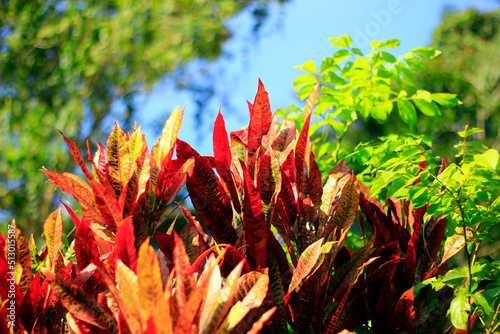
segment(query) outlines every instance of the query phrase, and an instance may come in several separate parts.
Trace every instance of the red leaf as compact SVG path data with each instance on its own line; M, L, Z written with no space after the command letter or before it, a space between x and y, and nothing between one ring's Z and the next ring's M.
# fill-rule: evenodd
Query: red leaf
M415 317L414 300L414 292L412 288L403 293L403 294L397 302L394 309L393 316L393 321L396 328L397 332L401 332L405 331L409 333L415 332L415 325L416 321Z
M420 280L424 280L426 276L432 267L438 265L435 261L438 253L441 248L441 244L445 234L447 220L444 218L435 221L431 228L429 235L426 239L424 243L424 249L420 261Z
M163 252L170 262L173 262L173 252L175 245L173 237L174 236L155 230L155 235L158 246L162 252Z
M260 148L263 135L268 133L272 120L272 115L268 95L262 83L259 78L259 85L253 106L253 111L251 111L251 117L248 128L248 147L246 161L251 177L254 178L255 167L257 156L257 150Z
M89 180L93 179L92 175L89 171L82 157L78 148L74 142L70 139L65 136L60 130L56 130L63 136L64 141L68 146L73 157L75 162L79 165L87 179Z
M83 182L79 182L76 176L72 177L68 173L63 174L42 170L47 176L55 185L59 187L66 193L70 195L73 195L78 202L82 207L82 209L88 218L92 218L98 221L102 219L100 213L96 207L95 199L90 187L85 183L81 180Z
M44 299L47 293L48 283L42 282L40 278L39 272L37 272L33 279L31 284L29 288L22 301L21 305L19 309L19 314L20 320L22 324L26 329L30 331L33 327L36 320L41 321L40 315L41 315Z
M216 242L230 244L234 245L238 236L232 225L233 213L230 201L222 185L207 161L195 153L195 165L193 169L192 174L188 176L186 184L193 204L201 220L209 230ZM184 157L189 151L193 151L189 145L179 140L178 141L178 157L180 153Z
M402 283L402 288L409 289L413 284L415 273L416 265L420 254L417 252L419 236L419 232L420 228L423 223L423 217L427 209L425 207L421 208L412 210L413 217L414 219L414 223L412 227L413 231L411 238L408 244L408 248L405 259L404 264L404 279Z
M308 144L309 140L309 133L308 135L311 114L305 119L304 125L300 133L295 149L295 160L296 174L295 178L298 189L299 195L302 191L302 182L304 171L304 169L308 170L306 164L305 166L306 161L306 157L308 157L310 152L310 148Z
M229 245L225 247L225 252L224 256L223 261L220 265L221 275L223 277L227 277L232 270L242 261L246 259L244 255L240 251L234 247ZM251 268L247 261L245 261L242 271L242 275L247 273L251 271Z
M249 245L246 250L248 261L252 269L261 268L265 268L266 264L268 227L263 210L262 202L260 194L254 186L253 181L245 165L241 162L244 174L244 187L245 191L244 202L244 218L245 240L248 245Z
M92 180L91 179L91 184L94 194L96 202L104 222L110 229L114 233L116 233L117 227L120 226L123 220L123 214L119 208L118 202L114 192L109 191L107 187Z
M116 258L119 259L126 265L136 273L137 257L137 252L135 244L135 239L133 221L131 217L129 217L123 221L122 225L118 227L116 238L115 248Z
M215 168L225 183L228 189L234 206L237 212L241 212L241 207L234 180L231 173L232 157L231 149L230 149L228 137L223 117L219 111L214 127L213 140L213 144L215 164Z

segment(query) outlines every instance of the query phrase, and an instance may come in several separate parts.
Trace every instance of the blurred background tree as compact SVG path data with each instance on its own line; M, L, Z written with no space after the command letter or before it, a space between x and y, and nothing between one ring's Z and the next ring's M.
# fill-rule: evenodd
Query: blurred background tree
M269 0L210 0L142 1L120 0L109 1L75 0L33 0L29 1L8 0L0 2L0 129L0 220L4 222L14 218L25 234L41 231L42 223L54 207L54 187L44 184L46 179L39 169L45 166L55 171L70 171L74 164L56 128L78 143L83 151L87 138L91 142L106 141L101 133L110 120L121 119L122 128L130 129L131 117L135 111L134 103L136 95L151 88L153 84L193 60L209 61L221 56L224 43L232 35L226 24L227 20L243 10L252 10L256 30L265 19ZM181 86L188 86L184 80Z
M443 52L440 56L431 61L424 62L425 70L417 80L418 84L423 88L431 91L455 93L463 103L456 108L442 110L443 121L438 128L428 121L417 125L418 130L427 133L435 138L435 142L445 154L457 140L455 131L460 131L465 123L485 131L478 134L478 139L491 147L500 148L500 22L500 10L488 12L479 12L476 8L460 12L448 7L443 14L442 24L434 32L431 46Z
M500 50L500 10L482 12L473 8L461 12L451 7L446 7L443 12L440 25L434 30L430 45L443 53L431 60L423 59L424 71L415 73L415 87L408 87L409 91L424 89L431 92L450 93L456 94L462 104L453 108L441 108L442 120L437 126L436 119L420 114L414 130L418 133L424 134L432 138L435 152L449 161L454 161L453 147L460 139L455 132L463 130L465 124L485 130L475 138L481 140L487 145L500 149L500 64L499 60ZM380 122L371 118L366 121L360 120L355 137L366 141L374 138L392 133L404 133L409 131L408 125L404 124L394 110L386 122Z

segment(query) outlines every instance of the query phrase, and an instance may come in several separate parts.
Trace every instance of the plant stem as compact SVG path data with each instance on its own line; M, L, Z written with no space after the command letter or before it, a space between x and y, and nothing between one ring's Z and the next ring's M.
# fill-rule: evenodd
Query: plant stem
M467 246L467 229L464 210L460 202L460 198L456 199L456 200L460 213L462 221L463 232L465 245L465 250L467 259L468 271L468 275L466 283L468 292L469 293L468 300L469 305L471 305L471 299L470 295L472 291L472 272L471 268L473 263L472 264L472 259ZM466 329L468 334L470 333L471 328L471 312L468 313L467 324Z
M491 322L490 329L487 330L487 334L495 332L495 331L500 325L500 321L493 327L495 321L497 316L500 312L500 301L498 305L494 316Z

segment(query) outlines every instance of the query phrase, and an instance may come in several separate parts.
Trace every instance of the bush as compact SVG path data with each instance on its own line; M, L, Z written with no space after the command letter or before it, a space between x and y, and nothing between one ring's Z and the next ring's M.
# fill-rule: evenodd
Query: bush
M366 59L354 48L324 61L319 75L326 83L311 82L306 105L299 118L278 121L277 114L272 114L267 92L260 80L254 103L250 105L250 121L247 129L227 133L222 115L218 114L213 132L214 157L205 157L177 138L184 111L177 108L168 119L157 143L150 152L139 127L133 134L123 133L117 122L105 145L99 144L96 154L87 153L90 170L71 139L63 137L87 181L72 174L43 171L56 186L74 197L83 210L80 218L63 202L76 228L71 244L63 232L61 208L50 215L44 225L46 244L41 250L12 223L6 236L1 237L4 253L0 255L2 332L141 333L251 333L264 332L331 333L352 331L359 333L437 332L450 327L470 332L476 318L491 333L498 327L499 262L477 257L479 248L499 219L500 168L497 152L467 138L478 130L467 129L459 134L464 138L459 164L448 164L435 158L418 135L398 136L358 146L353 152L340 149L340 143L351 122L341 118L349 113L352 118L363 104L362 116L380 115L380 104L389 113L388 103L397 103L402 119L411 125L412 101L424 112L439 109L432 100L451 101L456 97L419 91L409 98L403 94L375 94L369 107L362 99L350 106L340 104L342 94L357 98L364 94L367 86L356 84L358 67L387 89L390 79L397 81L410 70L380 49L399 44L394 40L374 44L374 50ZM338 116L345 121L334 150L317 162L313 152L319 149L308 136L318 128L310 118L324 113L335 131ZM164 233L159 228L178 208L186 220L185 226L176 226L176 219ZM185 184L196 214L174 201ZM463 250L467 257L467 265L449 270L450 263ZM358 177L349 169L347 160L364 166ZM341 70L338 63L351 54L360 56ZM350 46L350 38L332 39L339 46ZM402 58L413 68L418 60L415 56ZM437 54L430 49L418 49L414 55ZM149 244L155 238L157 251ZM324 173L333 160L336 165ZM306 63L302 69L312 70Z

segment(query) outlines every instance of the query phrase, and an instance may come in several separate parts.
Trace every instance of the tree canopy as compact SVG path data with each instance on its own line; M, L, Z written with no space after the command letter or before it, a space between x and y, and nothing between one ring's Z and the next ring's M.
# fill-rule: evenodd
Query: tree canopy
M431 45L442 52L441 56L432 61L423 63L426 69L425 74L417 79L422 87L429 90L455 93L463 103L456 108L448 109L443 112L443 122L439 128L428 122L423 122L420 129L429 133L443 144L454 142L456 138L450 138L456 130L456 124L469 124L485 131L478 134L480 140L485 140L485 145L494 146L498 150L500 141L500 66L498 66L498 56L500 52L500 10L488 12L481 12L476 9L471 9L464 11L457 11L450 8L444 12L441 25L434 31Z
M498 148L500 144L500 67L497 59L500 52L500 10L482 12L473 8L461 12L448 6L443 12L441 24L434 30L430 46L442 52L434 59L422 59L422 69L414 74L414 87L406 88L412 93L421 89L429 91L456 94L462 104L451 108L443 107L441 120L438 124L434 118L425 116L419 117L414 127L417 132L433 138L436 153L450 161L455 160L453 146L459 139L456 133L463 129L464 124L479 128L485 131L475 135L487 145ZM393 112L386 121L378 121L372 118L359 121L364 123L358 127L355 138L366 140L395 133L403 133L409 130L407 125Z
M19 226L32 227L46 217L51 209L54 187L44 184L45 178L38 170L45 167L58 170L69 170L73 162L55 128L77 141L79 148L84 150L86 138L97 143L107 116L125 121L124 128L130 130L130 117L134 111L134 97L184 64L195 59L211 60L221 56L224 43L232 34L226 26L226 20L245 9L253 10L257 26L265 17L267 1L219 0L136 1L126 0L102 1L83 0L25 1L2 1L0 12L0 125L3 131L0 137L0 216L2 220L16 218Z

